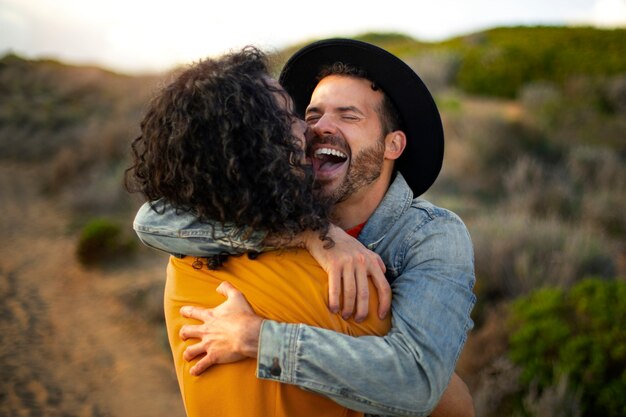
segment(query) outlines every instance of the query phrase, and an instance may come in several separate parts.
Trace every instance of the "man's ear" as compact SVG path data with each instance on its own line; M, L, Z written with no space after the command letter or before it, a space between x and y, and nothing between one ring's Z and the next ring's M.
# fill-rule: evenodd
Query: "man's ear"
M385 158L391 160L395 160L400 157L406 146L406 136L403 131L397 130L387 134L385 137Z

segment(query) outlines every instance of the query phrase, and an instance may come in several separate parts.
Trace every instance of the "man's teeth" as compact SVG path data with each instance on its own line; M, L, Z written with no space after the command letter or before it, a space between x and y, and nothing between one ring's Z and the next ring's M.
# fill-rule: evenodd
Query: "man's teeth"
M315 151L315 156L326 155L330 155L342 158L347 159L347 155L337 150L329 148L320 148Z

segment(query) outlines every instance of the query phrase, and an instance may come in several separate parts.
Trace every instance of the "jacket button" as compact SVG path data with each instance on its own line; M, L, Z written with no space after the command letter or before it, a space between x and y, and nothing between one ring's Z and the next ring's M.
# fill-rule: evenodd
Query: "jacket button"
M270 369L270 374L277 377L280 376L282 371L279 363L279 359L276 357L274 357L273 360L272 366Z

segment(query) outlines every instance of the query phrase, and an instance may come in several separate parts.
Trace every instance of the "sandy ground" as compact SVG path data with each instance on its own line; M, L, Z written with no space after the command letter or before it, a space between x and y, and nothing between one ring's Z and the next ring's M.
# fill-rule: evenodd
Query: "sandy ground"
M0 416L76 416L183 417L184 413L162 326L158 321L151 321L129 306L128 300L145 288L159 288L164 278L165 258L157 256L142 257L130 264L106 269L85 269L77 263L74 256L76 236L69 231L69 220L57 205L41 196L35 184L40 173L34 168L3 164L0 170Z

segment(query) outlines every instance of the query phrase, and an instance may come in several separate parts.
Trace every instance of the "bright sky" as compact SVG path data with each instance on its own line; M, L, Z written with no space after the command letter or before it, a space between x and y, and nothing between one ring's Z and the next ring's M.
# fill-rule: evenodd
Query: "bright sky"
M66 62L95 64L125 72L164 70L181 63L188 63L208 55L214 55L252 43L267 50L274 50L297 42L332 36L351 36L370 31L400 32L424 41L435 41L496 26L549 24L568 25L586 24L602 27L626 27L626 0L387 0L369 1L316 0L309 3L283 0L0 0L0 55L10 51L28 57L52 57Z

